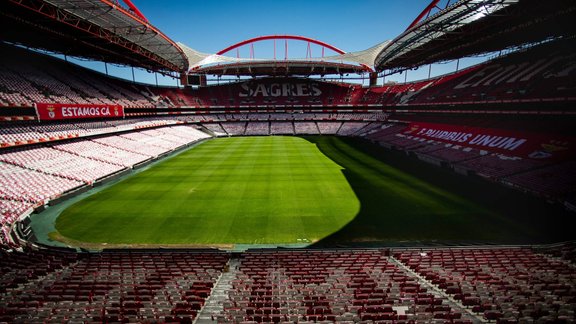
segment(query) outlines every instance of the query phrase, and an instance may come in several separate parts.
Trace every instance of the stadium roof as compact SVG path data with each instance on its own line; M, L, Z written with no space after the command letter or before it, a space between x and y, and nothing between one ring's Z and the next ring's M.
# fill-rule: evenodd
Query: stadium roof
M424 20L412 26L392 41L376 58L375 65L378 71L411 68L427 64L496 51L529 43L541 41L551 37L572 36L576 34L574 21L576 10L576 1L567 0L544 1L540 0L460 0Z
M375 58L388 43L388 41L384 42L362 51L347 53L328 44L302 36L286 35L268 35L246 40L231 46L215 54L201 53L181 43L177 43L183 50L188 58L189 73L198 74L231 75L314 75L372 72ZM247 58L239 58L222 55L242 45L250 44L254 42L271 39L293 39L308 42L312 42L335 51L337 55L318 57L271 59Z
M145 17L127 0L123 0L132 10L125 9L114 0L5 0L0 2L0 14L1 40L39 49L60 53L71 56L145 68L149 70L167 73L187 70L187 60L182 50L170 39L147 21Z

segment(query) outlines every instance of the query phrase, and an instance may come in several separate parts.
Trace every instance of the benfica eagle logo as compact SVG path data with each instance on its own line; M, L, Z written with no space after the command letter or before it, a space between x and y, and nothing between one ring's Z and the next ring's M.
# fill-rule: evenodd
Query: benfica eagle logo
M47 107L48 113L49 118L55 118L55 110L54 112L55 108L53 106L49 106Z
M560 151L564 151L569 149L569 143L566 141L558 141L552 140L548 143L541 144L541 150L538 150L530 154L529 157L537 159L543 159L551 157L555 153Z

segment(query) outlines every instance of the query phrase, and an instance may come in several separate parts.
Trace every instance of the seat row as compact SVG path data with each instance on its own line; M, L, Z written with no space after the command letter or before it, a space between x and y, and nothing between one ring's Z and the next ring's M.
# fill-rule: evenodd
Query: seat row
M23 248L18 250L1 247L0 252L0 320L10 322L80 321L85 322L191 322L201 314L221 323L300 322L470 323L480 320L502 323L534 322L549 323L569 323L576 320L576 281L573 264L555 255L554 251L573 251L573 243L553 247L533 248L467 248L403 249L393 250L390 258L388 249L352 250L337 250L249 251L238 254L187 250L177 251L117 251L90 253ZM203 309L209 296L211 301L210 309Z
M513 248L492 249L462 249L396 252L393 256L464 305L488 320L498 320L504 322L529 322L538 321L542 322L569 321L575 320L576 302L576 273L573 266L563 261L535 252L531 249Z

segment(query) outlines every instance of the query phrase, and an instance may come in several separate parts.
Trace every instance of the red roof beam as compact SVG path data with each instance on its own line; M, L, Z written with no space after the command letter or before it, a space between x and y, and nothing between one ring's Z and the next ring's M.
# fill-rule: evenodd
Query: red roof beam
M431 10L435 8L440 0L432 0L430 4L420 13L414 21L410 24L406 30L409 30L420 22L424 16L428 15L431 11Z
M137 7L133 4L131 0L123 0L124 3L139 17L145 21L148 22L148 20Z
M184 59L188 59L184 53L176 43L159 30L150 24L147 19L143 16L138 16L135 11L134 15L120 6L115 5L112 1L108 0L100 0L100 1L130 17L149 28L155 32L168 42L174 46L180 53ZM135 6L134 8L138 10Z

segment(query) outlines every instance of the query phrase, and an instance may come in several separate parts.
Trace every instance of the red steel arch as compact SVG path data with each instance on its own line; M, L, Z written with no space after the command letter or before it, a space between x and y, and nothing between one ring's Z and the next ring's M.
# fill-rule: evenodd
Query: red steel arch
M261 41L270 40L276 40L280 39L285 40L298 40L307 42L315 44L332 50L340 54L345 54L346 52L336 47L321 41L306 37L302 36L294 35L269 35L265 36L261 36L242 41L226 48L216 53L217 55L221 55L239 47L249 44Z
M417 17L408 27L406 30L408 30L410 29L419 23L422 19L425 16L429 15L431 11L435 8L437 8L437 5L440 0L432 0L430 3Z

